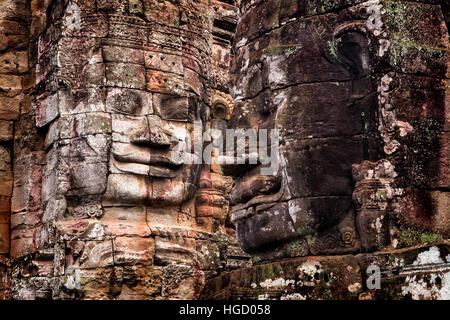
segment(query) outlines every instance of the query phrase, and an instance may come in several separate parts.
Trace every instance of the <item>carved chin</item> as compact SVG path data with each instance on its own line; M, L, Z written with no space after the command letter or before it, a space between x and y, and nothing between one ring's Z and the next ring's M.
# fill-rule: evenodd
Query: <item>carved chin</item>
M298 236L295 229L292 218L290 216L288 211L284 208L282 204L279 203L255 208L257 209L255 214L249 215L240 220L236 221L236 231L239 244L248 252L253 252L265 248L289 241ZM253 209L252 207L247 210Z

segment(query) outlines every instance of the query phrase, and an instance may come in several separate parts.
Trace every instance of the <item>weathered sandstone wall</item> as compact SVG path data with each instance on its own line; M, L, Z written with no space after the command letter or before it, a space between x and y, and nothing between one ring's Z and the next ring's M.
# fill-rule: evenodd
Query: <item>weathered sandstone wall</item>
M86 1L46 0L20 1L2 1L1 8L1 145L0 292L3 298L24 299L154 299L197 298L206 279L248 262L248 256L237 247L228 217L228 195L231 179L223 175L218 166L186 165L175 162L171 157L172 141L180 130L193 131L194 121L202 121L204 128L219 125L234 107L227 88L231 41L237 18L237 9L233 2L207 1Z
M211 281L204 297L229 298L244 297L309 299L326 298L448 298L450 260L447 240L450 232L449 181L449 43L442 2L389 0L309 1L286 0L250 1L242 0L234 45L236 53L231 69L235 106L229 126L262 129L278 128L280 132L280 171L272 178L258 174L259 165L244 171L234 170L235 182L230 197L238 241L253 256L254 267L231 272ZM366 287L366 270L372 263L381 268L383 281L381 291Z

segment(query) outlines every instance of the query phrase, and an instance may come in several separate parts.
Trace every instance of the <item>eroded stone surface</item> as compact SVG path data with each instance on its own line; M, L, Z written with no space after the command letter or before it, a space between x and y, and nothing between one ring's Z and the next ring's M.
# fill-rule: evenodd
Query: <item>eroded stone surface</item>
M420 299L448 299L449 288L448 277L450 265L449 246L448 242L432 245L399 250L394 250L376 253L338 256L314 256L288 259L277 262L267 263L222 274L221 276L207 281L202 299L254 299L262 300L269 299L292 300L341 299L352 300L393 299L397 300ZM377 272L378 278L370 278L375 274L373 270ZM375 265L378 269L371 269Z
M211 96L221 96L227 113L233 102L227 89L231 42L237 19L237 8L234 4L216 1L47 1L12 1L2 1L0 21L0 183L1 208L0 213L0 297L19 299L49 298L56 299L132 299L193 298L198 296L206 278L247 263L250 258L236 245L228 220L228 204L229 178L217 171L214 183L199 185L200 173L209 180L212 168L200 164L186 165L172 157L171 151L180 132L193 132L193 121L203 121L205 128L210 121ZM12 283L6 271L14 273Z
M261 165L245 170L230 169L236 180L230 196L238 240L243 248L254 256L254 262L272 260L285 257L375 251L404 245L409 233L424 234L416 237L435 241L448 237L448 193L439 191L446 183L447 136L448 116L447 103L448 33L439 3L396 1L302 1L242 1L235 41L236 54L231 65L232 94L237 102L229 123L230 128L278 129L280 136L280 166L276 175L270 178L259 174Z
M175 299L222 298L297 299L448 299L450 279L448 239L450 232L448 118L448 17L439 1L370 0L166 1L5 0L0 3L0 299ZM174 142L186 131L194 141L194 122L202 120L204 129L248 128L280 130L280 168L274 176L259 175L260 166L221 166L217 163L187 165L173 157ZM369 288L369 266L380 266L382 291ZM253 266L249 267L249 257L242 249L253 255ZM220 154L218 148L211 148L213 158ZM178 154L193 159L193 153Z

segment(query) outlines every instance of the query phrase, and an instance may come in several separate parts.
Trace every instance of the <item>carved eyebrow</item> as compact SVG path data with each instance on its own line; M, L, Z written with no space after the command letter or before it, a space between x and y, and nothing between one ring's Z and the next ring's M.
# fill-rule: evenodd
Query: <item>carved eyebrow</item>
M366 21L352 21L351 22L347 22L340 25L336 27L333 33L333 37L337 37L338 36L342 33L346 31L358 31L364 33L368 32L367 31Z

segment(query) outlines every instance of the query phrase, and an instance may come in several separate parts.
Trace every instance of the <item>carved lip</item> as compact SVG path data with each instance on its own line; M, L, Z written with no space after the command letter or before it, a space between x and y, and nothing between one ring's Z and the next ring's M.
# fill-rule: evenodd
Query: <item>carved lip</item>
M166 167L171 168L177 168L182 165L181 156L180 161L176 161L172 158L172 154L171 150L163 151L146 147L132 145L127 143L117 142L113 144L112 152L114 159L120 162L124 163L128 163L149 165Z
M178 163L172 160L171 158L162 156L155 156L143 157L139 154L129 153L131 154L119 154L113 153L115 159L120 162L127 163L132 163L150 165L165 167L170 168L178 168L183 163Z
M230 194L230 201L235 204L232 208L232 221L234 222L245 219L253 215L257 211L258 207L263 210L261 207L268 206L272 206L280 200L283 194L282 180L281 176L261 176L259 173L259 168L257 167L251 170L240 178L238 178Z
M135 149L117 150L123 152L112 151L113 159L113 164L116 169L120 171L134 174L141 175L165 178L174 178L177 176L178 170L182 163L174 161L169 154L157 152L159 153L152 155L150 150L145 150L141 149Z
M258 195L252 198L248 201L245 203L241 203L236 205L232 207L232 212L238 211L246 209L260 205L272 204L278 202L281 198L282 194L281 189L279 192L267 195Z
M238 221L243 220L253 215L258 211L263 211L268 208L276 204L280 199L282 195L281 189L279 192L269 195L259 195L254 197L246 203L237 205L232 208L232 215L231 220L235 223Z
M237 178L230 194L230 200L232 204L236 204L249 203L261 201L265 202L265 198L277 193L281 189L282 180L280 175L275 176L267 175L261 175L260 172L261 167L258 166L251 169L242 176Z

